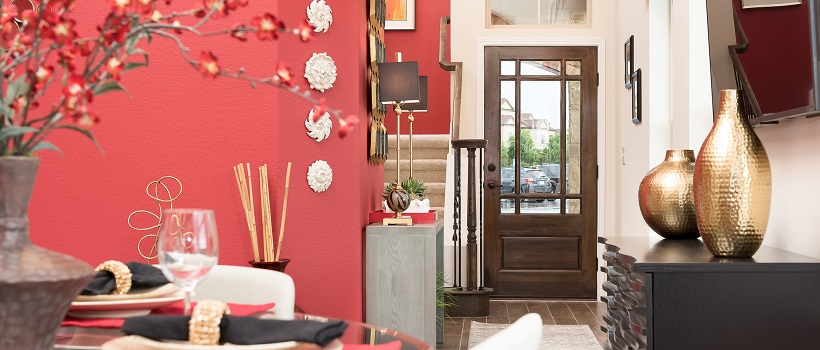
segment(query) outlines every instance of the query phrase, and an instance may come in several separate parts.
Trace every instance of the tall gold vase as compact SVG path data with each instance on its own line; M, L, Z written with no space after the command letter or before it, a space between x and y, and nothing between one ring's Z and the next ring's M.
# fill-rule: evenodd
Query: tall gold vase
M639 205L643 217L651 229L665 238L676 239L696 238L700 236L697 225L694 209L693 180L695 158L693 150L667 150L665 161L649 171L640 184L638 193Z
M768 224L771 199L771 175L770 164L764 147L744 116L739 105L739 98L737 90L721 90L718 115L712 128L701 148L696 161L694 176L695 209L699 230L708 249L714 256L729 257L750 257L757 251L763 240Z

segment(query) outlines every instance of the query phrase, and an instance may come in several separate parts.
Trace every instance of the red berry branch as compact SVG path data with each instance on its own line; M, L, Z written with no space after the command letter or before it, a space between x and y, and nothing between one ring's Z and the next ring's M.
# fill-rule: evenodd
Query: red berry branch
M202 51L195 60L189 56L190 51L179 35L186 32L202 37L228 36L244 42L253 34L260 40L277 40L280 34L296 35L303 43L312 38L312 27L304 19L297 28L289 28L271 13L265 13L254 17L249 25L241 24L228 28L206 32L199 29L208 21L227 17L230 13L248 5L248 0L202 0L202 6L182 11L160 12L161 2L167 7L172 0L109 0L111 11L98 27L96 36L82 37L77 31L71 14L77 0L45 0L38 6L18 12L17 5L4 5L0 14L0 74L3 80L0 89L0 155L26 155L43 149L60 150L45 139L52 130L63 129L78 131L96 143L88 127L98 123L100 118L90 107L94 97L113 91L126 91L120 83L121 74L132 69L148 65L148 52L136 46L144 39L149 43L156 37L169 39L176 43L184 61L208 78L224 77L248 81L252 87L266 85L282 89L314 104L314 115L317 119L328 111L337 121L339 136L344 137L359 121L353 114L342 119L340 110L327 108L323 99L314 98L309 90L300 88L293 80L291 70L282 62L278 63L273 73L267 76L251 76L242 68L232 71L220 66L216 55L210 51ZM60 98L45 111L39 109L39 99L53 86L62 86ZM182 21L197 22L187 26Z

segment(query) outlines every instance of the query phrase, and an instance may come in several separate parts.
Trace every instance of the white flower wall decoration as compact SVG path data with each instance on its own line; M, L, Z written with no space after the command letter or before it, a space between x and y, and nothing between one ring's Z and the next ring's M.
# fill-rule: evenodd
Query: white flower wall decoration
M323 92L327 89L331 88L336 79L337 73L337 69L333 60L326 52L322 53L313 53L312 57L306 62L306 65L304 77L307 78L311 88Z
M307 8L308 23L314 27L314 32L327 32L333 20L330 6L326 4L325 0L313 0Z
M331 184L333 175L332 170L328 163L323 160L318 160L308 167L307 180L309 185L315 192L320 193L328 189Z
M308 136L316 140L316 142L320 142L328 138L330 135L332 127L332 122L330 118L330 114L326 112L321 116L317 118L314 123L314 109L311 109L308 117L305 123L305 127L307 128L308 132L307 131Z

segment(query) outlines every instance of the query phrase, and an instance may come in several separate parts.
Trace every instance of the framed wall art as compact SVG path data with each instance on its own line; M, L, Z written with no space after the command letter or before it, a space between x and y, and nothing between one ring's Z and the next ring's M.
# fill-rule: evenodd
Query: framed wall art
M384 0L386 9L386 14L385 30L415 30L415 0Z
M640 68L634 71L631 77L632 99L632 121L635 125L642 122L642 103L641 72Z
M386 11L384 0L370 0L369 7L368 35L369 39L369 64L371 105L369 138L370 142L369 147L369 160L372 165L384 164L388 156L387 135L387 131L383 121L387 113L385 105L380 103L379 92L379 82L378 63L385 62L386 50L384 39L385 13Z
M634 35L631 35L624 45L624 68L625 88L630 90L631 86L631 81L634 70Z
M801 5L803 0L742 0L742 8L745 9L754 8L773 7L777 7L795 5Z

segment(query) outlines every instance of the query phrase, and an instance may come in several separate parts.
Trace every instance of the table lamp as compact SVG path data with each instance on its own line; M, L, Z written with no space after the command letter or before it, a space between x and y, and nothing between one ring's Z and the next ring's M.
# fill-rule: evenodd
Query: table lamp
M404 103L403 109L409 111L408 119L409 123L409 165L409 178L413 179L413 125L414 119L413 112L427 112L428 105L427 76L420 76L419 79L420 95L419 102L415 103Z
M410 202L409 194L401 187L400 168L400 117L404 103L419 102L420 96L419 85L418 66L417 62L390 62L390 63L378 63L380 103L385 104L392 104L397 117L396 160L396 180L394 188L389 192L386 199L388 207L396 213L396 217L383 219L383 225L412 225L412 217L402 217L402 212L408 209Z

